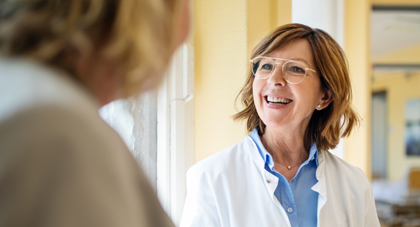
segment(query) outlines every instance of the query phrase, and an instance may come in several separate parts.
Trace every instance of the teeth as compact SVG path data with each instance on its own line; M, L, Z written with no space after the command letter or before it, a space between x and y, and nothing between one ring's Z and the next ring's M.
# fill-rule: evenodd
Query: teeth
M286 104L291 102L292 100L284 98L279 98L268 96L267 97L267 101L270 102L279 102L284 103Z

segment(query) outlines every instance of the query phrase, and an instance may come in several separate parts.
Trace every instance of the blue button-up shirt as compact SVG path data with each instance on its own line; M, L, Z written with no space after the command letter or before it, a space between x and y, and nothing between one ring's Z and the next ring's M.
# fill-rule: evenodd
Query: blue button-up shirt
M317 215L318 193L312 190L311 187L317 183L316 174L316 170L318 166L316 144L314 143L310 149L308 159L302 163L293 179L289 183L285 177L276 170L274 168L274 164L272 156L267 151L264 147L258 134L257 128L251 132L250 136L258 147L259 152L265 163L265 169L274 175L279 179L277 187L275 191L275 196L286 212L289 218L292 227L317 227Z

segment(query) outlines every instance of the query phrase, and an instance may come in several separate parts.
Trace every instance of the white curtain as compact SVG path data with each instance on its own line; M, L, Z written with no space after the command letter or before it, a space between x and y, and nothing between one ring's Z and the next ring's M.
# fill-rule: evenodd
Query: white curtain
M100 109L99 113L103 120L107 122L114 130L118 132L137 161L144 171L155 190L156 190L157 142L157 113L156 92L149 92L137 97L126 99L118 100L108 104Z

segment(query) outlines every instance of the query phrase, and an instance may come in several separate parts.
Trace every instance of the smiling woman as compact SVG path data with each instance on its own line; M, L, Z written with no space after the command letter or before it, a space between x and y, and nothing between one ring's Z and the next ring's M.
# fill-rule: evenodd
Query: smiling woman
M251 57L254 60L262 56L266 55L270 57L280 55L290 56L289 58L298 62L305 67L305 75L299 83L303 82L307 76L310 80L320 84L322 90L325 91L330 98L331 105L319 106L321 103L316 104L317 110L325 109L322 113L317 111L313 112L313 116L305 136L305 146L308 149L312 142L317 139L317 145L319 149L332 149L337 146L340 136L348 136L354 126L358 123L359 119L352 107L351 103L352 97L352 90L345 56L342 50L336 42L326 33L316 28L316 33L309 37L304 27L295 25L294 32L285 32L291 29L292 25L278 28L278 29L261 40L253 50ZM257 115L254 103L253 88L254 78L260 79L262 78L255 75L255 63L254 66L249 68L247 80L240 93L244 109L233 117L238 120L247 120L247 130L251 131L258 126L261 134L264 134L265 126L262 120ZM284 67L290 64L286 59L282 59L284 64L282 66L283 75L288 84L295 84L284 72ZM280 47L286 50L286 54L279 51ZM341 124L341 116L345 118ZM304 83L296 89L298 89L306 84ZM341 130L343 130L343 134L339 135ZM276 79L275 75L271 80ZM287 86L295 88L297 86ZM276 63L281 64L281 61Z
M233 117L238 120L247 120L247 127L250 134L242 141L196 164L187 172L187 197L181 226L302 226L306 227L319 226L360 226L372 227L379 226L371 186L363 172L327 151L337 145L340 137L347 136L358 123L359 119L351 104L351 85L344 53L336 42L324 31L299 24L289 24L278 28L262 39L252 51L247 80L239 95L245 108Z
M267 135L271 135L281 131L288 132L289 135L293 137L294 143L303 145L305 141L296 141L305 138L304 135L312 115L315 109L319 111L328 106L332 100L331 91L322 87L320 77L315 71L309 71L309 75L305 77L307 67L315 68L314 62L309 43L306 39L300 39L289 43L276 49L267 55L273 57L287 59L302 59L298 61L289 60L283 61L283 70L274 70L270 76L264 79L256 76L253 83L253 91L254 103L259 117L264 124L261 128ZM281 98L285 100L281 105L271 102L274 98ZM291 63L293 68L289 70L284 70L284 67L288 68ZM300 149L308 150L309 147L301 147ZM313 142L308 139L307 146ZM290 80L295 80L297 83L291 83ZM256 75L262 70L257 69ZM286 87L286 83L291 84ZM305 156L300 159L304 160ZM300 152L304 156L304 152Z

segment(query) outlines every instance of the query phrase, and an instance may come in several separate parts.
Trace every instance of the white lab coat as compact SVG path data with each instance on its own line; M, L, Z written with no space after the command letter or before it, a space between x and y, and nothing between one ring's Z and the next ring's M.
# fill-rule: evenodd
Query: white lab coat
M286 212L280 204L274 194L276 188L278 184L278 178L264 169L264 162L259 153L256 145L248 135L244 140L199 162L187 171L187 196L181 223L181 227L193 226L254 227L291 226ZM339 227L343 226L356 227L380 227L376 211L371 185L361 170L351 165L327 151L321 151L318 155L319 165L316 172L318 182L311 189L319 193L318 202L318 227Z

